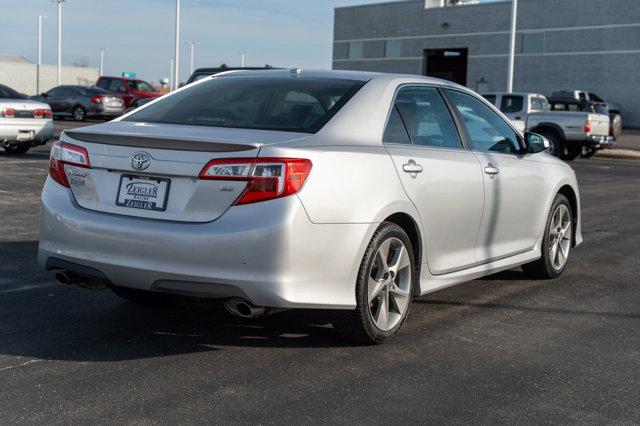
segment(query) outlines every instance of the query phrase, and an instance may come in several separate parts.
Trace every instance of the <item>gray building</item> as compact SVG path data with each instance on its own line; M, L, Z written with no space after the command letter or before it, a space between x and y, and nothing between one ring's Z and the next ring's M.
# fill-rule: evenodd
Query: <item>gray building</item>
M505 1L445 7L432 7L438 0L407 0L394 2L339 8L335 9L333 61L333 69L364 70L429 75L452 80L478 91L506 90L511 8L511 1ZM555 90L586 90L622 104L625 126L640 127L640 0L519 0L514 90L536 92L548 95Z

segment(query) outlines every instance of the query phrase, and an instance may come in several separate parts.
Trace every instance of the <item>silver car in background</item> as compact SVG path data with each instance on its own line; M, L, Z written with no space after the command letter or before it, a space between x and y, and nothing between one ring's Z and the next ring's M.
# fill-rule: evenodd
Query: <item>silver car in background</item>
M570 166L548 154L545 138L527 132L523 137L498 110L469 89L444 81L418 76L332 71L293 70L228 72L196 82L111 122L65 132L52 149L50 173L43 191L39 262L46 270L56 270L59 282L93 288L109 288L127 300L145 304L161 293L224 299L228 311L250 318L278 309L311 308L336 310L332 323L345 338L377 344L393 336L406 320L413 297L520 265L531 276L554 279L564 271L571 247L582 242L578 184Z

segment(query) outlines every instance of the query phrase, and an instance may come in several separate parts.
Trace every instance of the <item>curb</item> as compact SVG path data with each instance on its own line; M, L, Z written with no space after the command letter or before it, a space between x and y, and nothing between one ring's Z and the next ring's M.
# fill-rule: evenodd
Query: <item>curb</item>
M625 149L604 149L598 151L595 155L595 157L607 158L628 159L640 159L640 151Z

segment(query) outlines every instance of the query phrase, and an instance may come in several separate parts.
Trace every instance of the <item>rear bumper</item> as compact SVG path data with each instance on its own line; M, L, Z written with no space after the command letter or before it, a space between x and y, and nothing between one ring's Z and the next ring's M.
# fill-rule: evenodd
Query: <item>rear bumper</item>
M25 119L10 120L4 119L0 121L0 142L17 142L21 133L30 132L30 141L25 140L20 142L45 142L53 138L55 134L55 128L52 120L39 120L35 119L31 120Z
M103 105L96 105L95 108L87 112L87 117L94 118L105 118L118 117L124 113L124 107L120 108L110 108Z
M599 149L604 148L612 148L614 139L612 136L602 136L590 135L587 139L588 143L592 146Z
M287 197L266 202L232 207L217 220L207 223L182 223L134 218L90 211L77 206L70 191L48 178L42 195L41 230L38 261L46 269L68 268L69 264L97 271L115 285L160 292L217 298L235 296L243 297L260 307L350 309L355 307L355 283L358 268L368 241L375 229L376 224L342 224L320 225L311 223L297 197Z

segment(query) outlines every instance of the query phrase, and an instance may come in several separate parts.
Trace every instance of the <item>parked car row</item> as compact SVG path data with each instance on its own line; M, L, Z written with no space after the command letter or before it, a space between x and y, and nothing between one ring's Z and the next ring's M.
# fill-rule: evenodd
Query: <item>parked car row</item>
M612 147L615 139L622 133L622 122L619 105L609 102L590 100L595 99L596 95L580 91L570 92L553 92L551 99L537 93L517 93L497 92L487 93L483 96L504 113L521 132L530 131L543 135L550 141L552 154L566 160L572 160L579 156L590 157L599 149Z

